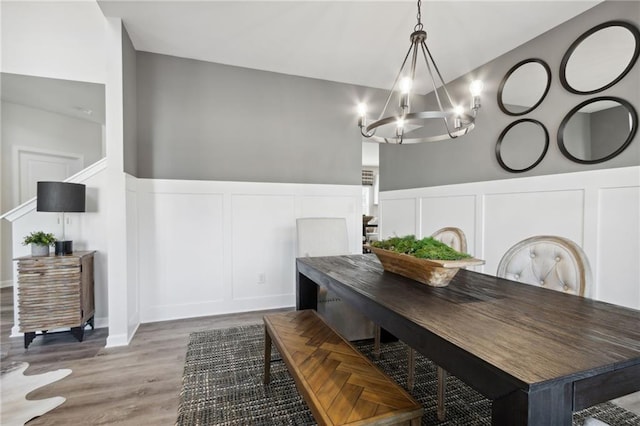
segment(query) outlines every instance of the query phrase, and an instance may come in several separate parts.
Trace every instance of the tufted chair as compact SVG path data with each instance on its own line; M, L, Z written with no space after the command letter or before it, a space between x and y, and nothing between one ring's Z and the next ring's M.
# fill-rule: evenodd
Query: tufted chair
M350 254L346 218L332 218L300 218L296 220L297 244L297 257L324 256L329 256ZM373 335L373 323L358 311L346 304L332 293L321 287L318 290L318 300L317 313L349 340L359 340L369 338Z
M432 234L431 237L439 241L460 252L467 253L467 246L466 237L464 233L460 228L452 227L446 227L440 229ZM446 390L446 382L447 372L439 366L437 372L438 379L437 392L437 415L439 420L443 421L445 417L444 395ZM415 350L408 346L408 364L407 387L411 392L415 383ZM380 327L376 325L375 328L374 355L378 358L380 350Z
M507 251L500 261L497 272L497 276L529 284L540 286L554 290L581 296L588 295L591 287L591 272L588 260L582 249L571 240L556 236L535 236L526 239L516 244Z
M467 246L466 237L464 233L461 229L454 227L447 227L440 229L430 236L439 241L460 252L465 253L467 252Z

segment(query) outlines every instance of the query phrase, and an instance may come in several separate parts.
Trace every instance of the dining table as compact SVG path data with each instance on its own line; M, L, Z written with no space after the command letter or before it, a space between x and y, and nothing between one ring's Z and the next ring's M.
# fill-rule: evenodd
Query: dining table
M447 286L433 287L384 270L374 254L296 258L296 309L317 309L317 287L326 288L381 327L492 401L491 420L493 425L572 425L572 412L640 390L640 311L601 301L551 290L465 269L460 269Z

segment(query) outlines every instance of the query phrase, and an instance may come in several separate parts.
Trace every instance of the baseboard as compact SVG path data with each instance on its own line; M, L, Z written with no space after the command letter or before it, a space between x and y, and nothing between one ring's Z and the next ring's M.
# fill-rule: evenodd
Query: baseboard
M13 285L13 280L3 280L5 281L0 281L0 288L12 287Z
M109 324L108 323L108 317L95 317L94 320L94 324L95 328L107 328Z

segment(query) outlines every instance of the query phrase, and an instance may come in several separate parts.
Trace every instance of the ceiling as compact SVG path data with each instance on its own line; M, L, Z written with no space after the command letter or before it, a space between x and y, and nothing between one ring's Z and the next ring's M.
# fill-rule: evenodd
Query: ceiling
M416 22L416 5L414 1L188 1L124 1L98 0L98 4L106 17L121 17L136 50L158 53L268 71L380 88L389 88L409 46L409 36ZM423 22L428 35L427 42L446 82L452 80L488 62L594 6L601 1L425 1L422 7Z
M105 124L105 86L100 84L31 76L7 73L0 73L0 92L2 101L23 105L73 117L79 119Z

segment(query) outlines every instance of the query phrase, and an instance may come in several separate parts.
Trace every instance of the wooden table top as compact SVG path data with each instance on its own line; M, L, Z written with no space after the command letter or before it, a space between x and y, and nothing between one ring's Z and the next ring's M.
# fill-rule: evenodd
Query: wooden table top
M297 259L299 271L314 280L335 281L387 310L400 315L422 329L439 337L507 374L527 387L560 378L574 380L633 365L640 365L640 311L495 277L467 270L460 270L447 287L431 287L383 270L374 255L351 255Z

